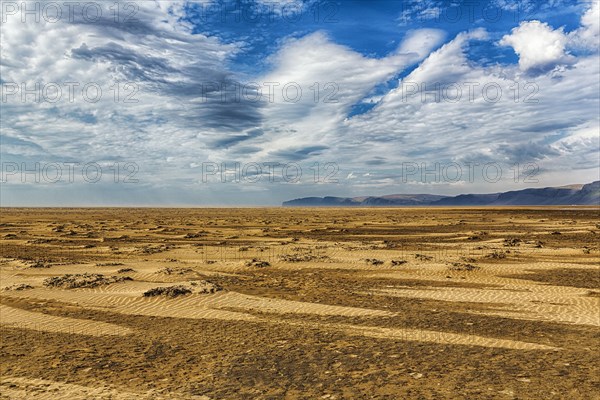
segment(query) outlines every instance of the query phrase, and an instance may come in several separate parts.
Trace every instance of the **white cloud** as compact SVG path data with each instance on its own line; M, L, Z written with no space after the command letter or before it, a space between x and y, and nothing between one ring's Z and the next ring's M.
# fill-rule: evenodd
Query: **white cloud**
M581 27L571 34L572 44L577 47L587 48L593 51L597 51L600 47L600 1L595 0L586 11L581 18Z
M554 67L556 64L570 62L570 57L566 54L565 50L568 40L567 36L561 28L555 30L546 23L534 20L520 23L519 27L513 29L510 35L505 35L498 44L505 46L511 46L519 56L519 66L524 71L535 69L545 69Z

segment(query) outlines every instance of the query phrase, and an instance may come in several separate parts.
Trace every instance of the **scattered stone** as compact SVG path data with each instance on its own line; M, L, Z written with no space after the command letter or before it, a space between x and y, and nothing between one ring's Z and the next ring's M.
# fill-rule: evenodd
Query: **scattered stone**
M365 259L366 262L371 265L375 266L384 264L384 261L378 259L372 258L374 259Z
M391 265L393 266L397 266L402 265L407 263L407 261L403 260L391 260Z
M121 273L136 272L133 268L122 268L118 270L117 273Z
M561 235L562 233L558 231L554 231L550 234L555 235Z
M431 256L429 256L421 254L415 254L415 258L421 261L430 261L434 258Z

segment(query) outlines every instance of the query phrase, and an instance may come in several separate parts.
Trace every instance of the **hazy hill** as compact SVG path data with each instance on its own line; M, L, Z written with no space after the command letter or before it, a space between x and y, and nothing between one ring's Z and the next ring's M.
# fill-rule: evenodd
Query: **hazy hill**
M537 188L531 188L520 190L489 194L463 194L455 196L446 196L427 194L398 194L382 196L365 196L349 198L339 197L311 197L296 199L284 202L283 206L294 207L338 207L355 206L359 207L380 206L470 206L533 205L600 205L600 180L585 185L577 184L559 187Z

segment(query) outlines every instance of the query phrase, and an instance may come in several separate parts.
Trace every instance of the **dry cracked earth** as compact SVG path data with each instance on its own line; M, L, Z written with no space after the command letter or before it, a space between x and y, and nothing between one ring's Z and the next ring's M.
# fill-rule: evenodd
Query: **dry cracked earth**
M600 216L598 208L546 208L442 209L438 208L360 209L3 209L0 221L0 399L600 399Z

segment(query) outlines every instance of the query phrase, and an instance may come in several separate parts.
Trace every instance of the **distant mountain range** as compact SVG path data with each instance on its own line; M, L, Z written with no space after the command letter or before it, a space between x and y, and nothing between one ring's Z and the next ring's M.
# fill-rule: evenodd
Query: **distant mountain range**
M600 205L600 180L592 183L558 187L536 188L530 188L521 190L489 194L463 194L455 196L447 196L427 194L400 194L381 196L368 196L348 198L340 197L307 197L283 202L283 207L370 207L419 206L494 206L517 205Z

